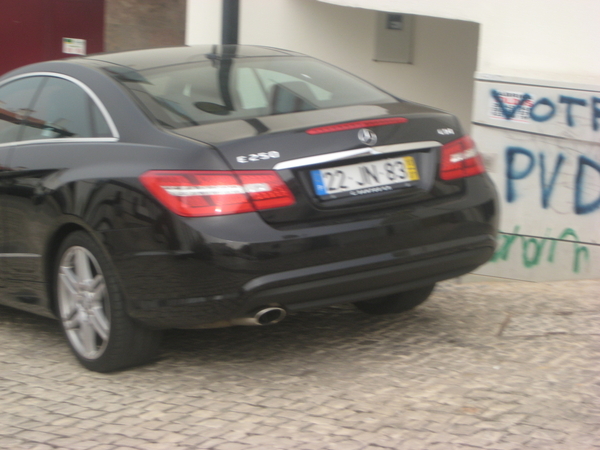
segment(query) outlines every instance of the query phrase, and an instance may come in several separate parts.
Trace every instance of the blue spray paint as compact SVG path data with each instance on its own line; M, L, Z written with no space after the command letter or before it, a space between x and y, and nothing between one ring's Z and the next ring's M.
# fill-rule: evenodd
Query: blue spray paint
M600 164L585 156L581 155L580 154L578 162L578 168L575 180L575 210L576 214L588 214L600 208L600 192L596 199L587 203L584 203L583 194L585 182L585 178L584 169L587 167L594 169L600 174Z
M540 153L539 157L540 159L540 166L541 170L540 173L541 177L542 197L542 206L545 210L549 207L550 199L560 171L560 169L566 157L562 154L559 154L555 164L555 167L550 180L549 183L546 183L546 165L545 163L546 159L544 153Z
M574 127L577 125L573 113L573 106L579 106L585 107L591 105L591 125L594 131L600 131L600 98L593 96L588 100L571 96L559 95L559 103L566 105L566 121L569 127ZM556 103L548 98L544 97L535 102L529 109L529 117L536 122L546 122L555 117L558 110ZM500 92L492 88L491 93L492 97L497 103L503 116L506 120L510 120L514 118L518 111L522 109L526 102L532 99L532 96L528 93L514 95L522 95L517 105L511 107L505 103ZM540 107L548 107L547 112L538 113Z
M511 108L507 107L503 101L500 93L493 88L491 92L494 99L495 99L499 106L505 119L510 120L512 119L525 102L532 98L530 94L524 94L518 104Z
M596 97L592 97L592 114L593 130L597 132L600 128L600 98Z
M506 177L507 181L506 188L506 198L509 203L514 202L517 197L514 181L526 178L533 170L535 163L534 154L529 150L519 147L508 147L505 154L506 160ZM517 155L524 155L528 160L528 164L526 168L520 171L515 168L515 162Z
M573 127L575 124L574 119L572 115L572 105L586 106L588 102L584 99L561 95L558 102L567 104L567 122L570 127Z
M506 147L505 153L506 169L506 201L510 203L515 202L518 197L517 181L527 178L533 171L537 163L534 153L524 147ZM591 200L584 198L585 189L595 185L585 179L590 176L590 171L596 171L600 176L600 163L580 154L577 161L577 172L573 181L574 201L574 213L579 215L592 213L600 209L600 192ZM563 154L558 154L551 175L546 166L547 157L542 151L539 155L541 198L541 206L545 209L549 208L552 196L566 158Z
M556 111L556 105L552 101L547 98L542 98L533 105L530 110L530 116L532 120L539 122L544 122L550 120L555 115ZM544 105L549 107L550 111L544 115L538 115L534 110L540 105Z

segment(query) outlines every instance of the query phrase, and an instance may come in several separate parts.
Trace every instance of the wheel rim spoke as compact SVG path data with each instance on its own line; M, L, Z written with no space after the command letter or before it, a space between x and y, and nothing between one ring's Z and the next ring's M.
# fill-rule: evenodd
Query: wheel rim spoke
M62 305L61 310L61 316L65 322L65 326L69 323L67 328L75 328L76 324L71 323L73 319L78 312L77 302L77 298L79 291L77 282L74 279L72 272L65 267L61 267L59 275L59 291L61 294Z
M63 322L66 330L78 328L80 322L79 317L76 318L79 312L76 306L73 306L70 312L66 313L63 318Z
M80 322L75 320L64 320L63 323L65 330L69 331L70 330L74 330L79 328L80 326Z
M59 275L60 277L60 281L62 285L67 291L73 295L75 295L78 293L79 289L78 283L75 276L71 270L67 267L61 266Z
M86 356L89 355L93 355L97 351L96 342L96 334L92 325L89 320L85 320L80 322L80 326L78 332L81 342L83 348Z
M81 324L81 319L79 315L80 310L79 312L78 308L74 307L73 309L67 317L63 319L63 323L65 330L75 330L80 328Z
M102 339L104 341L108 339L110 324L105 316L101 307L96 307L92 309L90 316L90 323L95 331Z
M98 274L94 279L91 284L91 289L93 293L93 299L94 303L101 304L104 297L106 291L106 287L103 275Z
M89 283L92 277L90 266L90 261L88 257L82 248L77 248L75 255L75 269L77 278L80 283Z

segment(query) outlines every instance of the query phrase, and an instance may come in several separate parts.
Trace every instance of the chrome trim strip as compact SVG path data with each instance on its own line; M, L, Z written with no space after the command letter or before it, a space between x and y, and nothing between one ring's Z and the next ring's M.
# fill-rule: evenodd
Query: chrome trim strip
M442 146L441 142L435 141L417 141L419 142L414 142L395 144L388 145L382 146L371 147L370 149L374 151L373 153L382 153L403 152L408 151L428 148Z
M19 141L12 142L8 143L0 144L0 147L14 146L14 147L33 144L58 143L64 144L69 143L77 143L118 142L118 138L110 137L103 138L64 138L42 139Z
M371 153L369 148L358 149L345 151L327 154L308 157L296 159L278 163L274 166L274 170L281 170L294 168L313 165L339 160L348 159L356 156L372 154Z
M92 99L104 117L108 125L112 135L112 139L118 140L120 136L112 118L108 112L108 111L102 102L94 92L85 84L79 80L68 75L52 72L30 72L32 73L21 74L4 80L0 85L1 86L7 83L18 79L37 76L43 76L59 78L72 82L85 91ZM106 138L88 138L91 139L108 139Z
M347 159L363 155L368 155L383 154L416 150L442 146L441 142L435 141L421 141L417 142L403 143L372 147L365 147L358 149L344 151L295 159L278 163L274 166L274 170L281 170L290 169L308 166L330 162Z
M19 257L39 258L43 256L39 254L19 253L0 253L0 258Z

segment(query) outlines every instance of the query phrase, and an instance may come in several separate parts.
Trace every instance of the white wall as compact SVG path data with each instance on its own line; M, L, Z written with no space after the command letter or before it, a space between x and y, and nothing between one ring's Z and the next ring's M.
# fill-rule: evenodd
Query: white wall
M515 279L542 280L589 278L600 278L600 85L593 91L588 85L581 86L573 84L551 87L504 77L497 79L488 78L476 81L476 97L473 134L488 162L488 171L497 186L502 208L498 249L491 263L478 270L479 274Z
M473 21L481 24L478 71L492 74L588 84L600 84L600 43L598 27L600 16L600 0L426 0L319 0L327 3L393 12L400 12Z
M417 17L415 25L414 54L413 64L373 62L375 41L376 11L331 5L313 0L241 0L240 5L240 44L263 45L289 49L310 55L334 64L360 76L390 92L403 98L447 110L457 115L466 129L470 126L471 108L473 97L473 78L476 68L478 24L430 17ZM188 44L219 42L221 35L197 21L205 22L209 14L216 16L212 9L220 4L220 0L188 0Z
M201 44L218 44L221 40L222 1L223 0L187 0L186 23L186 45Z

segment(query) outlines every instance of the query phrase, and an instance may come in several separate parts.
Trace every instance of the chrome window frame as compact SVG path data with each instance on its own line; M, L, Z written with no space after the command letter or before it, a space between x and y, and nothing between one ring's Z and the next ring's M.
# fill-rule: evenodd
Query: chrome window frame
M73 83L79 87L89 96L100 111L110 130L112 137L92 137L70 138L31 139L33 140L16 141L5 143L0 143L0 147L27 145L34 143L58 143L56 142L71 143L100 142L115 142L119 141L120 137L118 130L114 122L107 109L94 91L81 81L71 76L53 72L29 72L31 73L22 74L3 80L0 84L0 88L8 83L24 78L35 77L50 77L63 79Z

